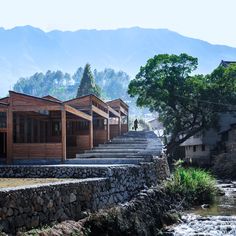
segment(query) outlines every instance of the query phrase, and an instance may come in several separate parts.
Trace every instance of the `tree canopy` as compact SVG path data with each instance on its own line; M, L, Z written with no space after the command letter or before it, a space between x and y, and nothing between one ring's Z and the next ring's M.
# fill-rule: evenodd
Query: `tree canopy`
M183 53L179 55L173 55L163 54L157 55L147 61L146 65L141 67L139 72L129 85L128 93L133 97L137 96L137 105L147 107L152 111L157 111L159 114L159 118L163 123L165 130L165 134L171 136L167 145L167 151L172 152L174 148L201 130L216 126L217 122L217 113L230 110L229 104L236 105L236 98L235 94L236 90L236 66L232 65L226 68L222 66L219 67L210 74L205 76L201 75L193 75L193 71L197 69L198 59Z
M90 64L86 64L84 70L82 78L80 82L80 85L77 92L77 97L83 96L86 95L93 94L99 97L101 97L101 88L96 84L92 73Z

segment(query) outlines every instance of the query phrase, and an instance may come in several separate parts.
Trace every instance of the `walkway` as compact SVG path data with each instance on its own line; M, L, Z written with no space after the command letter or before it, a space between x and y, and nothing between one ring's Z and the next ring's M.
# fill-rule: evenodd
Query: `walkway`
M77 154L75 159L71 159L66 161L66 163L73 164L95 165L104 164L108 165L111 164L138 164L142 162L147 162L152 161L153 156L160 156L163 146L159 138L153 132L149 131L131 131L123 135L115 138L111 140L105 144L101 144L93 149L87 151L83 154Z

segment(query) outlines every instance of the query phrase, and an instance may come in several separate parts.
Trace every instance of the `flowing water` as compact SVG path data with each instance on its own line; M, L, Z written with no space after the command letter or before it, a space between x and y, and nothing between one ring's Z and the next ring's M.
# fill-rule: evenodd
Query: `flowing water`
M219 182L218 186L225 192L225 195L217 197L215 204L209 207L206 205L190 211L185 214L182 218L182 223L173 226L168 229L165 235L176 236L236 236L236 182L231 182L225 183Z

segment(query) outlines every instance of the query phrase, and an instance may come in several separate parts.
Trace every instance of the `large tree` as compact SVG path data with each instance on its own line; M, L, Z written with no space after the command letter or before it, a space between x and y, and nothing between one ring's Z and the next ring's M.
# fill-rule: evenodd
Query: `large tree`
M84 70L83 75L81 79L80 85L77 92L77 97L83 96L86 95L93 94L99 97L101 97L101 90L99 86L97 85L96 84L92 73L91 68L89 64L86 64Z
M198 62L197 58L192 57L186 54L174 55L162 54L155 56L147 61L146 65L140 68L139 72L136 76L130 83L128 92L132 97L137 96L137 105L147 107L152 111L158 111L160 119L163 123L165 130L165 134L171 136L167 145L167 150L170 154L180 144L190 137L202 130L207 129L217 124L217 113L224 111L229 110L228 103L235 104L236 80L232 78L236 70L236 68L232 66L225 68L221 66L215 70L212 74L206 76L200 75L193 76L192 72L197 68Z

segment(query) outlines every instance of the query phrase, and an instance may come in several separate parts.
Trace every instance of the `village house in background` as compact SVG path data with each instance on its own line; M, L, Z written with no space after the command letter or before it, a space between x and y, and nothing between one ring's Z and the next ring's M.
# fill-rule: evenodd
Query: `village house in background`
M232 111L232 112L223 113L219 114L218 128L206 130L204 130L186 140L186 141L179 146L184 147L185 151L185 160L194 164L205 165L210 165L215 156L223 152L231 152L231 153L235 150L236 142L236 136L234 136L235 131L236 117L236 112ZM236 61L226 61L222 60L219 66L227 67L232 64L236 64Z
M93 95L88 95L63 102L51 96L47 96L40 98L10 91L8 97L0 99L0 155L1 161L5 161L10 164L16 160L44 160L57 159L63 161L69 158L74 158L76 154L91 149L99 144L106 143L109 139L120 135L128 131L128 106L120 99L115 100L107 103Z
M235 137L236 112L227 112L229 113L219 114L219 127L214 129L212 128L208 130L202 131L188 139L180 145L185 148L185 160L194 164L205 165L210 165L213 157L223 152L228 152L231 150L232 153L233 147L236 152L236 135Z

